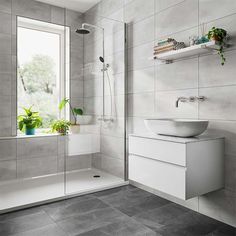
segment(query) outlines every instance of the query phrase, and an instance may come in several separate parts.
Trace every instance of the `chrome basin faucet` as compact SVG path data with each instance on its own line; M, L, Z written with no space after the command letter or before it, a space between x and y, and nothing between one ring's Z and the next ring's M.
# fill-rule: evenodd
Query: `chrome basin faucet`
M179 102L189 102L202 101L200 102L205 101L206 97L202 96L189 96L191 97L186 98L188 97L178 97L175 103L176 108L180 107L179 106Z

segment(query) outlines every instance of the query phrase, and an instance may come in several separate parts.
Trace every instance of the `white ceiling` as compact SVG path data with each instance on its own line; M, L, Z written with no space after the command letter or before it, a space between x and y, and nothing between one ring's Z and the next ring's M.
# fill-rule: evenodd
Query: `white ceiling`
M46 3L57 6L65 8L70 9L81 12L82 13L86 12L86 11L100 1L101 0L36 0L38 1Z

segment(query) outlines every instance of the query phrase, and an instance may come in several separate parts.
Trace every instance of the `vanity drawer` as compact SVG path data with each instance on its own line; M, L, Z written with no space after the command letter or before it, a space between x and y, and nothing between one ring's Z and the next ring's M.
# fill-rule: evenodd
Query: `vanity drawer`
M130 136L129 139L129 153L158 160L165 162L168 162L173 164L182 166L186 166L186 145L182 143L169 142L155 139L151 139L139 137Z
M149 187L155 189L182 199L186 199L186 168L184 167L174 165L154 160L138 156L130 155L129 158L129 179Z

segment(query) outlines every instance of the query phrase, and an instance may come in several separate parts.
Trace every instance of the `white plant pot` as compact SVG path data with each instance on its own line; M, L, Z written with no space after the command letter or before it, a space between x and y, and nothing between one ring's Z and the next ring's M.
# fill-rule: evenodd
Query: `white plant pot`
M82 125L87 125L91 123L92 122L92 118L94 118L90 115L77 115L77 124Z
M70 130L72 134L76 134L80 133L80 125L71 125L70 128Z

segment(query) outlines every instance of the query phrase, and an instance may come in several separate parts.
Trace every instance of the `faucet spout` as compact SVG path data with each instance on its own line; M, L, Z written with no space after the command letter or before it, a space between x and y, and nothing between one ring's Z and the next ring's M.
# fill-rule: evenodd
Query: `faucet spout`
M178 108L179 106L179 102L186 102L187 100L187 98L185 97L178 97L175 103L175 107Z

